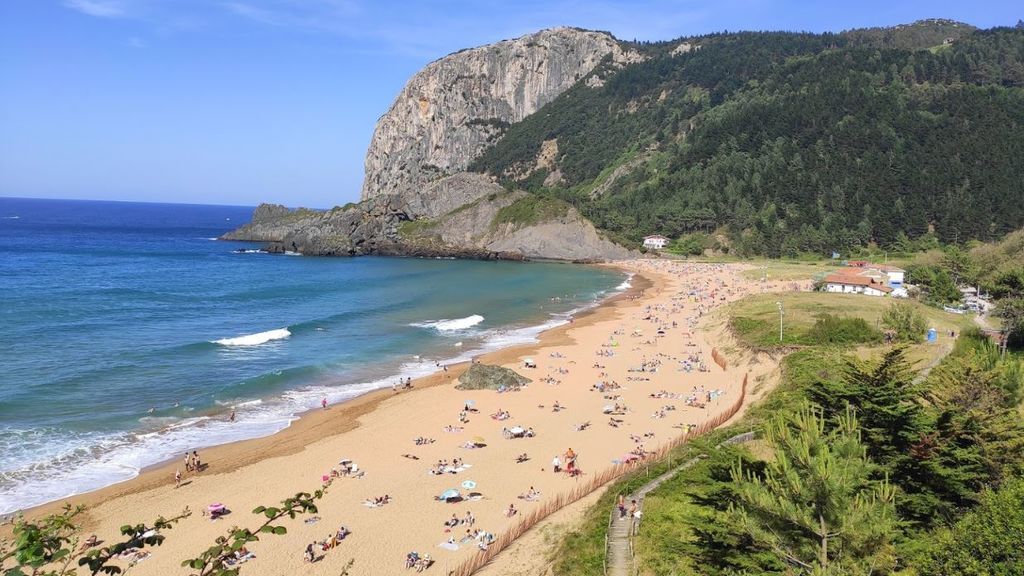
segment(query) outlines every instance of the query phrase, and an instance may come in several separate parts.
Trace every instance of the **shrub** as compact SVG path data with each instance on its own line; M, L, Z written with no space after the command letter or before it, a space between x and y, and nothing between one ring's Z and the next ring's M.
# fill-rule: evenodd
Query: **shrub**
M954 574L969 576L979 576L1021 574L1024 570L1024 547L1021 539L1024 534L1024 479L1015 479L1005 484L1000 490L985 494L979 507L965 516L951 528L942 530L932 540L927 560L918 572L924 576Z
M901 341L912 342L920 342L924 340L926 328L926 322L923 316L913 304L905 302L894 302L885 313L882 318L882 322L885 327L895 332L896 338Z
M830 314L824 314L818 317L808 334L809 339L818 344L843 344L876 343L881 341L882 335L880 331L861 318L846 317Z

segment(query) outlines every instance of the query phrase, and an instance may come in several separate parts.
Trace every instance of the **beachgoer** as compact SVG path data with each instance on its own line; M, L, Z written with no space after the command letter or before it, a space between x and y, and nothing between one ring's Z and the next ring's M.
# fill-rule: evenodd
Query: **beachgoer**
M180 469L176 469L175 476L175 488L176 488L180 487L181 481L181 474Z
M322 399L321 404L323 409L326 409L328 404L328 401L326 397Z
M617 502L617 506L619 511L619 515L620 519L625 517L626 513L625 498L623 494L619 494Z
M561 463L559 458L557 455L553 458L552 463L553 471L558 474L561 470Z
M230 414L229 420L230 422L234 422L236 417L236 412L234 408L233 408Z

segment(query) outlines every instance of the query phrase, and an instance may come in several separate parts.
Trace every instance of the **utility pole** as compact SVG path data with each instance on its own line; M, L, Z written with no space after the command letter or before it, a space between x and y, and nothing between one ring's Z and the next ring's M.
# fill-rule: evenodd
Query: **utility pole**
M776 302L778 308L779 314L779 339L780 345L783 341L783 323L784 309L783 305L781 301Z

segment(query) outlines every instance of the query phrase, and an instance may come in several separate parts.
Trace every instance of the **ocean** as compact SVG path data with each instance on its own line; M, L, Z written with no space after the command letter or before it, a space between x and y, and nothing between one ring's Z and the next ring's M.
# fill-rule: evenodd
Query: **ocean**
M325 397L332 403L437 370L437 364L463 360L478 352L533 340L542 329L565 322L568 315L628 286L625 275L608 269L563 264L382 258L313 258L259 253L255 244L215 241L217 236L249 220L253 208L245 207L0 198L0 487L0 513L6 513L133 478L143 468L193 449L276 433ZM238 412L234 423L226 417L231 408Z

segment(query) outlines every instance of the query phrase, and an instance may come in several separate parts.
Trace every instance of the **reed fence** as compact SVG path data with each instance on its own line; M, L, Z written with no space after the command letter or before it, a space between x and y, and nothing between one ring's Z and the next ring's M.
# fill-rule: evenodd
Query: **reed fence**
M449 576L469 576L481 568L536 524L564 507L576 502L600 487L623 476L629 472L666 459L671 451L688 441L711 431L730 419L741 409L747 392L748 382L748 375L744 374L740 395L727 410L680 435L643 460L627 464L617 464L591 475L587 478L578 482L572 490L560 493L529 512L522 515L520 519L491 543L486 550L482 550L466 560L456 568L449 572Z

